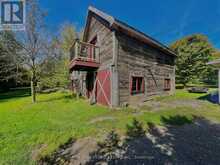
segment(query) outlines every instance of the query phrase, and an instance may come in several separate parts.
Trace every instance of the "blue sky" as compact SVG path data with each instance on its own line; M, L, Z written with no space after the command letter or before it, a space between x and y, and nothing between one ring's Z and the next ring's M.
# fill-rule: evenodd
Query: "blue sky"
M201 33L207 35L209 39L214 45L215 47L220 48L220 0L141 0L126 0L77 0L39 0L42 8L48 12L48 15L46 21L50 30L57 32L62 23L69 22L75 24L79 30L84 26L87 13L88 6L91 5L113 16L147 34L165 44L169 44L184 36L196 33Z

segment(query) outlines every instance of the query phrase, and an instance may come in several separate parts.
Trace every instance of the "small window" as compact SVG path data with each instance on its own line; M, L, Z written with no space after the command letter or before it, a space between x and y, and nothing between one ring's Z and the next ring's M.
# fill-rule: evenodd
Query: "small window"
M174 58L169 56L165 56L165 64L168 65L174 65Z
M142 77L132 77L131 84L131 93L132 95L137 94L144 93L144 78Z
M169 79L165 79L164 84L164 90L170 90L171 88L171 80Z

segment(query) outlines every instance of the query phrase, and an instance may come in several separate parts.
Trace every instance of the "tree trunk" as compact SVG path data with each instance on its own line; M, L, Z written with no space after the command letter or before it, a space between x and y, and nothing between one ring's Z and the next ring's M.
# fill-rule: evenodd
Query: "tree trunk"
M183 87L185 90L186 86L186 83L183 83Z
M31 85L31 90L32 102L35 103L36 101L36 91L35 84L36 84L33 77L32 76Z

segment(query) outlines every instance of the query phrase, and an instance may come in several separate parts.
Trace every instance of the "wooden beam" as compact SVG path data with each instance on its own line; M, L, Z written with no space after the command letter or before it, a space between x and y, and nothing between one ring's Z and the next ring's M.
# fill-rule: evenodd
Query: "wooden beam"
M113 59L111 67L111 74L112 72L111 77L111 103L113 107L118 107L119 105L119 80L118 75L119 77L118 72L118 39L117 39L115 31L112 32L113 46Z

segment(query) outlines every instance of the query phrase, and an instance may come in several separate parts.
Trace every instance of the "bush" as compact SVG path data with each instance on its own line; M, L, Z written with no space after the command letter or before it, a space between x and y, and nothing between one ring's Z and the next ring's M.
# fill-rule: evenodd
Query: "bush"
M119 143L120 143L120 138L118 134L113 130L112 131L108 133L106 137L102 142L98 142L98 149L90 154L91 159L90 160L88 163L89 164L95 164L101 161L101 162L105 161L108 162L112 162L110 161L119 159L121 154L122 148Z
M99 142L98 144L99 148L99 154L100 154L105 157L113 156L115 151L120 148L119 144L120 140L119 136L113 129L106 137L104 141L103 142Z
M109 161L114 160L118 158L119 158L119 152L121 148L119 144L120 140L119 136L113 129L106 137L103 142L98 142L98 149L94 152L90 154L91 157L90 164L94 164L100 161Z
M132 124L128 124L127 127L127 131L126 133L129 139L130 138L143 137L145 135L145 131L143 127L143 123L139 122L135 117L132 122Z
M52 89L47 89L39 91L37 92L44 94L48 94L59 91L61 89L59 88L50 88Z
M174 115L176 116L171 116L165 117L167 116L161 116L161 120L164 124L169 125L181 126L185 124L190 124L194 121L191 120L194 120L190 117L178 115Z
M147 124L148 128L148 132L153 135L160 136L160 133L159 133L157 128L155 124L151 122L148 122Z
M184 85L180 84L176 84L176 89L184 89Z

